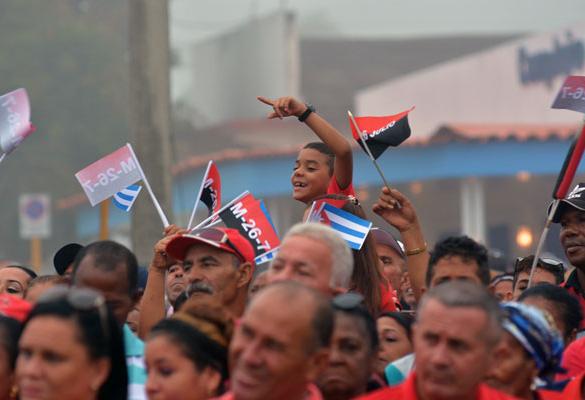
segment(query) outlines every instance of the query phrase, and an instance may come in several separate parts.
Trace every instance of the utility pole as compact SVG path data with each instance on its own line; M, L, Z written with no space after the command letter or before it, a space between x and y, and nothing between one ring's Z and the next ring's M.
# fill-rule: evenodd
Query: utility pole
M163 209L172 222L171 196L172 180L171 172L170 119L170 96L168 0L129 0L129 19L130 119L131 141L146 175ZM133 250L141 264L148 263L152 256L152 249L155 243L162 238L163 227L154 206L147 196L142 196L136 202L132 211L131 232Z

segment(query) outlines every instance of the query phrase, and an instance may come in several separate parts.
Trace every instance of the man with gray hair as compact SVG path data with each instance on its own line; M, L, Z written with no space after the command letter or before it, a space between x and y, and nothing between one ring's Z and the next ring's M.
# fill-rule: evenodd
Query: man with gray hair
M493 360L493 351L502 334L502 314L496 299L491 296L485 288L471 282L453 281L436 286L423 296L416 322L413 328L413 341L416 359L415 363L416 367L403 384L383 389L363 398L368 400L381 399L423 399L428 400L461 399L477 400L498 399L504 400L512 398L487 386L482 382Z
M278 281L291 280L316 289L328 295L334 295L348 290L353 269L353 257L349 248L341 236L328 226L317 223L300 223L292 227L285 236L278 252L267 273L267 280L269 284Z

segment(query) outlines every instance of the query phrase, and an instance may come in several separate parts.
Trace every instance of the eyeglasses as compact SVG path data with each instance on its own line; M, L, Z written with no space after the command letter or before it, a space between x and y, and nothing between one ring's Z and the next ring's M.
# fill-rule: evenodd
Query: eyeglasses
M337 296L333 298L332 303L333 307L338 309L350 311L362 306L364 302L364 298L361 294L352 292L348 292Z
M540 264L546 265L552 268L560 271L564 271L564 267L563 263L557 260L549 258L539 258L537 265ZM524 262L530 262L531 265L534 260L534 255L524 257L519 257L516 259L514 267L515 271L519 268L520 264Z
M72 307L76 310L82 312L87 312L97 310L99 316L101 328L105 339L109 342L110 338L106 304L103 296L98 292L94 290L86 288L73 288L63 285L57 285L43 293L38 299L37 303L46 303L64 299Z
M192 232L191 235L205 240L212 241L218 243L225 243L228 241L228 237L226 233L220 229L212 228L203 228Z
M204 228L195 231L190 234L200 239L201 241L209 243L211 245L216 247L217 244L224 244L230 247L241 260L245 262L245 258L240 250L230 241L227 233L219 229L215 228Z

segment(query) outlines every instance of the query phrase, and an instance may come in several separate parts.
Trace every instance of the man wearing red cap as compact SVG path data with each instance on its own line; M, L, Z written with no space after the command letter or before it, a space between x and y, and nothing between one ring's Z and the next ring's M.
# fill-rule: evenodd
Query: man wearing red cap
M218 297L229 312L235 317L241 317L246 304L248 288L251 281L254 265L254 250L251 244L235 229L219 227L204 228L188 234L174 225L165 230L166 236L155 245L153 259L150 266L148 279L142 302L143 311L140 318L139 331L141 337L145 336L153 325L164 317L164 276L173 259L183 262L184 274L187 281L187 294L204 293Z

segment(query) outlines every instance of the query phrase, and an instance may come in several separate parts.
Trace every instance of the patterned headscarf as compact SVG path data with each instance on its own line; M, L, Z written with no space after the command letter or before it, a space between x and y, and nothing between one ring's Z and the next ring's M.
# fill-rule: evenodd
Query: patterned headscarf
M563 340L550 315L534 307L515 302L509 302L501 305L505 315L503 328L513 336L524 348L532 357L539 371L539 377L546 380L549 374L563 371L560 364L564 348Z

